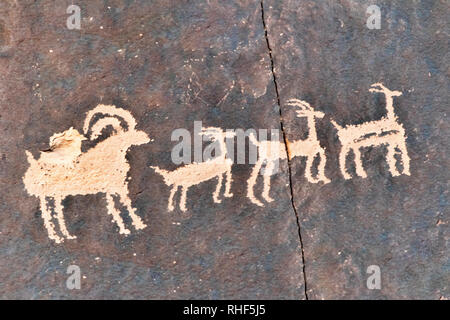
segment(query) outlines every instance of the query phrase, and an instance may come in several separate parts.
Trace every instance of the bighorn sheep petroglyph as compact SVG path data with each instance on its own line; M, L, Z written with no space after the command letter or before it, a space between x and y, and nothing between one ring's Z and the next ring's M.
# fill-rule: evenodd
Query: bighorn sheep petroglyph
M284 142L276 141L258 141L253 134L248 135L251 142L258 147L258 159L248 180L247 192L247 196L252 203L262 206L262 202L255 198L254 193L254 187L256 183L257 177L263 165L265 165L265 169L263 173L264 181L262 196L268 203L273 201L269 194L270 190L270 177L273 173L277 161L289 158L290 160L298 156L307 157L306 164L305 176L309 182L316 183L321 182L327 183L331 181L325 175L325 164L326 160L325 151L320 145L317 135L315 125L315 118L322 118L324 114L313 109L307 102L296 99L287 100L287 104L298 107L297 114L297 118L306 117L308 122L308 136L305 140L287 141L287 152ZM317 177L312 177L312 167L315 156L319 156L320 160L318 167Z
M217 177L218 179L217 187L213 195L213 202L220 203L219 195L223 184L223 176L225 173L226 179L225 186L224 197L231 197L234 195L230 191L232 179L232 175L231 171L233 160L227 157L226 139L235 137L235 132L224 132L221 128L213 127L206 128L202 128L201 135L209 136L212 142L217 141L219 145L219 153L213 158L199 163L195 162L176 169L173 171L168 171L155 166L151 166L158 174L162 175L164 180L167 185L172 187L168 201L168 210L173 212L174 208L173 203L175 194L180 186L181 188L181 195L179 203L179 207L183 212L187 210L186 205L187 192L190 187Z
M111 136L99 142L85 153L81 153L81 142L86 138L73 128L61 133L53 135L50 139L50 149L41 153L39 159L35 159L30 152L26 151L27 158L30 166L23 178L24 185L29 194L39 197L43 220L49 237L57 243L63 242L64 238L71 239L77 238L68 232L64 219L62 202L68 195L83 195L105 193L107 202L107 210L118 226L120 234L129 234L130 232L125 226L119 211L115 208L113 196L117 196L122 204L127 208L133 225L137 229L142 229L146 226L138 215L137 216L128 196L128 189L127 174L130 168L125 156L129 148L133 145L141 145L149 142L149 138L146 133L136 130L136 122L129 111L110 105L99 105L87 113L83 129L86 135L89 131L90 122L98 115L106 116L99 119L91 126L90 140L95 140L107 126L112 126L114 131ZM53 224L51 211L47 201L50 197L54 199L54 208L62 237L58 235ZM126 129L122 127L119 117L126 125Z
M351 177L346 168L346 158L348 153L353 150L355 158L355 167L357 175L366 179L367 175L362 164L361 153L360 149L364 147L387 145L387 154L386 158L390 171L393 176L401 175L396 167L396 158L395 160L396 149L400 150L403 168L402 173L410 176L410 170L409 165L410 159L407 152L405 130L395 114L393 104L393 97L402 95L401 91L392 91L387 88L381 83L374 83L368 91L383 93L386 99L386 106L387 114L379 120L353 125L342 127L332 120L331 121L338 131L338 136L342 146L339 158L340 169L345 179L350 179Z

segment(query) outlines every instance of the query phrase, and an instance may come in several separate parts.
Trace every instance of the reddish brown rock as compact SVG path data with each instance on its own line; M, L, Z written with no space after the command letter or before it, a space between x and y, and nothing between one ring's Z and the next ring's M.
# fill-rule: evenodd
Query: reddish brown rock
M210 1L200 4L188 2L109 1L78 1L82 17L80 30L68 30L66 24L68 2L37 1L32 3L10 2L0 4L1 77L0 128L1 132L0 191L1 214L0 219L0 297L5 298L159 298L275 298L304 299L304 290L301 255L296 220L291 206L286 162L273 180L272 196L278 200L263 208L250 204L245 197L246 183L252 166L236 165L233 169L232 199L225 198L220 205L213 203L211 195L217 182L212 180L190 188L186 212L166 210L170 188L149 166L157 166L170 170L177 168L170 160L171 149L176 143L170 140L171 132L179 127L193 131L194 120L201 120L204 125L226 128L278 128L280 123L259 3ZM132 229L126 210L121 212L126 224L133 232L127 237L121 235L107 213L105 196L101 193L83 196L68 196L63 202L67 228L77 239L56 244L48 238L41 216L38 199L25 192L22 178L28 167L25 150L29 150L35 157L48 147L48 138L71 127L81 132L86 113L100 103L112 104L130 111L137 121L137 128L147 133L153 141L147 144L131 147L126 157L130 165L129 198L148 227L139 231ZM82 274L81 290L66 289L67 267L74 264L79 266ZM83 153L96 145L86 140L82 146Z
M68 3L42 0L26 3L21 1L0 3L0 267L0 298L49 299L97 298L128 299L216 299L227 298L306 299L327 299L414 298L436 299L449 297L448 226L448 124L445 120L448 96L448 7L444 1L380 1L382 18L380 31L366 28L368 2L344 1L208 1L202 4L183 1L77 1L81 9L81 30L69 30L66 25ZM49 138L72 127L82 134L86 113L101 103L128 110L137 121L136 129L149 135L151 142L130 147L125 157L130 166L128 187L130 202L147 227L140 231L133 228L128 209L122 208L120 216L132 233L124 237L108 212L104 193L69 196L62 201L68 232L78 237L58 245L48 237L38 199L27 192L22 178L29 167L26 149L36 158L48 147ZM172 130L183 127L193 133L194 121L225 129L280 129L279 103L285 137L292 143L312 135L305 118L298 118L298 108L286 102L293 97L304 101L324 115L315 120L318 144L326 159L324 174L331 183L311 183L317 173L318 159L313 162L312 177L306 177L302 144L290 144L290 166L282 159L279 173L272 177L270 196L276 200L259 207L247 199L247 182L254 167L249 164L232 166L232 198L221 197L222 203L213 203L216 178L188 188L186 213L179 209L180 190L175 198L175 211L168 211L168 199L171 188L150 166L172 171L179 166L171 162ZM338 165L342 143L331 120L342 127L380 119L386 114L384 96L369 92L370 85L379 82L404 94L394 99L394 110L405 133L412 174L393 177L386 161L386 149L375 146L362 150L362 161L368 178L358 177L352 155L346 165L353 178L345 180ZM366 285L368 266L379 265L381 272L381 290L369 290ZM80 290L67 290L68 266L79 265L82 276ZM99 145L98 141L82 141L82 155ZM261 196L263 179L259 176L254 193ZM109 128L99 139L105 142L113 131Z
M294 109L286 105L287 99L296 98L308 101L316 110L326 113L325 117L317 121L318 138L327 155L326 175L333 181L326 185L308 183L304 177L305 163L300 157L292 160L292 178L296 208L299 214L305 255L308 296L312 299L375 299L402 299L406 298L435 299L449 296L449 265L448 246L449 236L448 175L449 127L445 117L448 110L449 65L448 54L448 4L444 1L376 1L381 10L381 30L371 30L366 27L367 9L373 2L365 1L272 1L264 0L266 22L283 114L283 121L289 140L307 136L306 123L296 117ZM402 91L403 95L394 99L395 112L407 135L406 143L411 163L411 175L392 176L386 161L386 149L375 146L363 149L362 158L368 177L364 179L356 175L353 156L349 157L347 166L353 178L344 180L338 165L338 157L342 146L331 120L343 126L377 120L386 114L384 95L369 92L370 85L382 81L389 89ZM371 265L379 265L381 272L381 290L369 290L366 285L367 269Z

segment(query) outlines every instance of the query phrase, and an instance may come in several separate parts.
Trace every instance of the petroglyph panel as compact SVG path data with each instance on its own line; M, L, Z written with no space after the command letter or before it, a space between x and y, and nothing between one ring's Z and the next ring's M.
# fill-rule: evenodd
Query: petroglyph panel
M310 184L304 177L306 162L300 157L291 160L294 202L299 216L304 246L308 299L358 298L362 299L409 298L438 299L449 296L448 250L449 236L448 220L449 216L448 196L449 166L448 85L448 35L445 31L449 5L443 1L406 2L402 1L286 1L264 0L264 13L282 110L283 123L289 142L308 135L307 126L296 117L295 110L285 102L293 97L306 101L326 116L316 120L317 135L326 157L325 174L332 181L327 184ZM381 289L371 290L364 284L370 275L366 272L371 265L378 265L381 275ZM373 8L368 10L374 3L379 8L381 21L377 23Z
M280 168L272 178L271 196L278 200L262 208L254 205L245 196L252 165L221 166L211 165L211 176L192 180L183 175L188 185L184 212L181 186L174 198L173 211L168 211L168 200L172 189L150 165L171 172L185 166L171 162L171 151L178 141L171 141L172 130L182 127L192 133L192 139L202 139L193 133L194 121L202 121L204 128L280 129L279 114L259 2L243 1L168 2L164 1L85 1L69 2L44 0L27 5L22 1L0 3L1 38L0 67L0 251L0 298L205 298L305 298L300 245L296 221L290 201L287 162L280 162ZM58 243L48 238L43 218L51 214L56 236L62 241L64 234L59 221L64 221L68 236L77 238ZM78 266L81 273L80 290L68 290L65 284L68 276L65 271L72 265ZM91 114L98 105L111 105L130 114L131 118ZM67 6L77 4L81 9L80 29L67 27ZM36 179L36 175L44 172L54 179L56 167L59 174L70 176L70 183L57 183ZM140 136L130 135L120 148L116 143L133 127ZM50 163L47 169L31 169L28 159L34 163ZM93 185L91 164L103 172ZM80 171L81 160L94 153L96 158L85 162L83 175ZM44 187L32 186L36 181L44 182ZM132 212L143 222L133 221ZM202 151L212 143L204 141ZM38 201L47 193L46 203ZM224 171L222 183L217 180Z
M448 35L444 28L448 17L444 1L382 1L375 5L367 1L150 1L101 0L71 2L43 0L30 3L19 1L0 3L0 281L0 298L229 299L449 298L448 157Z

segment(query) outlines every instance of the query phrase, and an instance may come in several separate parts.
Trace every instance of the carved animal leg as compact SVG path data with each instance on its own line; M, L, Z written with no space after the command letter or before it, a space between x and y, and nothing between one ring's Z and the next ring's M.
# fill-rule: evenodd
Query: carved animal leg
M55 198L55 207L56 215L60 229L63 235L68 239L76 239L76 236L72 236L68 231L66 226L64 217L63 212L62 199L60 198Z
M339 156L339 163L341 172L345 180L346 179L351 179L351 177L346 168L346 158L348 153L350 149L346 147L343 146Z
M221 175L218 175L218 181L215 192L213 194L213 199L215 203L221 203L221 200L217 197L219 196L222 185L223 178L223 174L219 174Z
M319 162L320 160L318 167L318 179L322 181L326 184L330 182L331 182L331 180L327 178L325 174L326 156L325 151L324 149L320 149L319 153L318 151L319 157Z
M115 208L114 201L111 194L106 194L107 206L107 208L108 214L112 215L113 219L114 222L118 225L120 234L126 234L126 235L130 234L130 231L126 228L122 219L120 216L120 212Z
M314 159L317 154L310 154L309 156L308 154L306 161L305 176L309 182L314 183L318 183L319 181L319 179L312 177L312 167Z
M179 203L180 208L183 212L187 211L186 204L187 193L188 187L184 186L182 186L180 201L180 205Z
M387 153L386 158L389 168L390 173L395 177L395 176L399 176L400 174L397 169L396 165L396 161L395 156L396 152L395 150L396 146L394 145L388 145L387 149Z
M230 169L226 171L226 176L225 187L224 196L228 198L233 196L234 195L230 192L232 179L231 166Z
M173 202L174 196L177 191L179 186L178 185L174 185L171 190L170 193L170 195L168 201L168 209L169 211L173 211L174 209Z
M48 210L46 198L41 196L40 201L40 206L42 214L42 217L44 221L44 225L48 233L49 238L57 243L61 243L64 239L58 236L55 231L54 226L54 225L51 221L52 217L50 211Z
M132 207L131 201L129 197L127 192L123 192L123 193L118 196L120 196L120 200L126 207L132 220L132 224L135 228L136 230L140 230L145 228L146 226L142 220L136 213L136 209Z
M410 175L410 158L409 158L406 146L406 143L404 139L403 139L401 143L398 144L398 149L400 150L401 154L402 163L403 167L402 173L406 175Z
M360 150L358 147L354 147L356 148L353 148L355 159L354 158L355 164L355 166L357 175L358 175L363 178L367 178L367 175L363 167L362 162L362 158Z
M254 195L254 187L256 183L257 177L262 165L262 161L258 160L255 165L250 176L250 177L247 182L247 196L250 200L253 203L259 206L263 206L263 203L256 199Z
M273 161L268 161L266 164L264 174L264 184L262 196L267 202L272 202L273 200L274 199L269 196L271 185L271 175L274 169L274 165Z

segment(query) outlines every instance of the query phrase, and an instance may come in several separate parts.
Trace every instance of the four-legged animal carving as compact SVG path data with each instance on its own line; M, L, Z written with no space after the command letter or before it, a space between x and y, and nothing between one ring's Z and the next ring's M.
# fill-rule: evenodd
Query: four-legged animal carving
M30 152L26 151L28 161L30 166L23 178L25 187L29 194L39 197L43 220L50 239L58 243L62 242L64 238L71 239L76 238L68 232L64 219L62 202L68 195L83 195L105 193L107 202L107 210L117 224L122 235L131 233L125 226L119 211L115 208L113 196L117 196L122 204L127 208L133 225L137 229L142 229L146 226L135 212L128 195L127 174L130 168L125 156L129 148L133 145L141 145L149 142L149 138L146 133L136 130L136 121L128 111L108 105L99 105L87 114L84 126L84 132L88 134L90 121L97 115L106 115L92 125L91 141L99 136L104 128L111 125L115 132L109 137L84 153L81 152L81 142L85 137L72 128L60 134L56 134L50 138L50 150L41 153L40 158L36 160ZM55 230L50 209L47 201L50 197L54 199L54 207L59 227L63 237L59 236ZM127 131L122 127L120 121L116 117L121 117L127 124Z
M325 164L326 160L325 151L321 146L317 136L315 124L315 118L322 118L324 114L313 109L307 102L296 99L290 99L287 104L300 108L297 111L297 118L306 117L307 119L309 133L307 138L303 140L287 141L287 155L284 142L274 141L258 141L252 133L249 137L251 142L258 147L258 159L248 181L247 192L247 196L252 203L262 206L262 202L255 198L254 193L254 187L256 183L257 177L263 165L265 165L265 169L263 173L264 181L262 196L268 203L273 201L269 194L270 190L270 177L273 173L277 161L289 158L290 160L297 156L306 157L306 165L305 176L309 182L316 183L320 182L329 183L330 181L325 175ZM320 160L318 167L317 177L312 177L312 167L314 159L318 156Z
M402 173L410 176L410 170L409 165L410 159L407 152L405 130L395 114L393 104L393 97L403 95L398 91L392 91L387 88L381 83L374 83L369 90L371 92L379 92L384 94L386 98L386 108L387 112L386 116L378 120L355 125L350 125L342 127L332 120L331 121L338 131L338 136L342 146L339 158L340 169L345 179L350 179L351 177L346 168L346 158L351 149L354 152L356 173L361 177L366 178L367 176L362 164L361 153L360 149L364 147L386 145L388 151L386 157L390 172L394 176L401 175L396 166L396 162L395 155L398 149L401 155L403 168Z
M219 195L222 186L223 176L225 173L226 179L224 197L232 197L230 190L232 179L231 171L233 160L227 158L226 138L231 138L235 136L235 132L224 132L221 128L211 127L203 128L201 134L210 137L212 141L217 141L219 144L219 154L215 158L199 163L188 164L173 171L164 170L154 166L150 167L163 176L165 182L168 186L172 186L168 202L168 210L172 212L174 208L173 204L174 196L180 186L181 188L181 195L179 207L182 211L186 211L186 201L188 189L192 186L214 178L218 179L217 187L213 195L213 202L220 203Z
M325 184L331 182L325 175L325 170L326 160L325 149L320 146L320 142L317 137L315 122L315 118L324 118L324 113L314 110L307 102L296 99L292 99L287 102L290 105L298 107L297 114L297 118L306 117L308 126L308 136L305 140L287 141L289 159L299 156L307 158L306 163L305 176L309 182L313 183L324 182ZM318 156L320 161L318 165L318 170L317 177L312 177L312 167L314 160Z
M106 127L111 126L114 131L111 136L84 153L81 152L81 144L86 138L73 128L54 135L50 138L50 149L42 152L39 158L35 159L30 152L26 151L27 158L30 166L23 178L25 187L29 194L39 197L43 220L50 239L58 243L62 242L64 238L71 239L77 238L69 233L64 220L62 201L69 195L84 195L100 193L106 193L107 210L117 224L121 234L130 234L115 206L113 197L117 197L128 211L135 229L142 229L146 226L136 213L128 196L127 173L130 167L125 157L128 150L132 145L140 145L150 142L146 133L136 130L136 121L128 111L113 106L99 105L87 114L83 130L88 135L91 121L98 115L106 116L96 120L91 127L91 140L96 139ZM337 129L342 148L339 157L340 170L345 179L351 178L346 168L346 158L349 152L354 151L356 173L364 179L367 175L362 165L361 148L365 147L387 145L387 161L391 175L396 176L401 174L398 170L395 155L400 152L403 174L410 175L409 158L407 153L405 131L394 112L393 97L400 96L402 92L390 90L380 83L374 83L368 91L384 93L386 100L387 115L379 120L343 127L330 120ZM258 159L247 182L247 196L252 203L262 206L264 204L254 196L254 187L259 173L264 165L264 182L262 198L269 202L274 201L270 196L270 178L278 161L299 156L306 157L306 165L305 176L309 182L316 183L320 182L327 183L331 181L325 176L326 155L317 138L315 118L323 118L324 114L315 110L306 102L296 99L290 99L286 104L298 107L297 116L307 118L309 134L305 140L287 141L287 153L285 143L278 141L258 141L252 133L249 137L251 142L258 147ZM152 166L155 171L162 175L167 186L172 186L168 201L168 210L172 212L174 197L178 189L182 188L179 206L182 211L186 211L187 190L192 186L217 177L218 181L213 197L214 203L220 203L219 195L222 187L224 174L226 178L224 197L231 197L232 168L233 160L227 157L226 139L234 137L235 132L225 132L219 127L202 128L202 135L208 136L219 144L219 151L215 158L199 163L193 163L172 171L168 171ZM53 199L56 219L63 237L59 236L55 230L48 199ZM319 161L316 177L313 177L312 168L314 160L318 155ZM118 118L122 118L127 124L126 131Z

